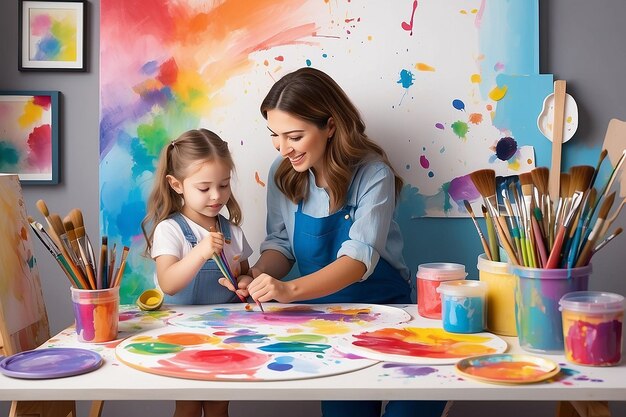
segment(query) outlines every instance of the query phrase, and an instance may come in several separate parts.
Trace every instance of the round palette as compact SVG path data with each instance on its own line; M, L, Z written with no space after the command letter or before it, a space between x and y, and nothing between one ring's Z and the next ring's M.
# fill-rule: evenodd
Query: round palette
M281 331L276 329L254 327L225 329L210 328L200 329L184 329L173 325L132 336L121 342L116 348L116 357L127 365L145 372L174 377L205 380L240 380L251 381L304 379L350 372L373 365L376 361L343 354L334 349L334 337L317 333L308 333L304 331L297 333Z
M350 335L340 339L338 349L345 353L350 353L366 358L382 361L412 364L430 364L437 365L454 364L460 359L472 356L505 352L507 348L506 342L500 338L490 333L460 334L446 332L441 328L401 327L387 327Z
M524 384L540 382L553 377L561 371L558 364L550 360L535 356L522 354L494 354L492 355L484 355L463 359L456 364L456 368L458 372L465 376L485 382L501 384Z
M9 377L28 379L44 379L57 378L78 375L90 372L100 367L103 361L101 356L96 352L84 349L76 348L47 348L21 352L3 359L0 363L0 372Z
M260 328L269 327L273 329L280 328L285 329L292 328L298 331L312 332L316 334L333 335L349 334L366 328L395 325L409 321L412 317L407 312L400 308L381 305L369 304L297 304L263 303L265 312L246 309L244 303L234 303L206 306L207 310L199 314L185 315L171 319L168 323L176 326L188 328L226 328L230 329L251 327Z

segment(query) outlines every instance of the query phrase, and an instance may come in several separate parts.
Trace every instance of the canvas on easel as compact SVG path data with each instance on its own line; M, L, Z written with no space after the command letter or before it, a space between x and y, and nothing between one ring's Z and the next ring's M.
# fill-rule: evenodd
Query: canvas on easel
M13 174L0 174L0 266L0 339L3 343L0 352L7 356L37 347L50 338L49 326L38 269L34 254L29 225L18 175ZM13 401L8 417L32 416L55 417L76 416L75 401Z

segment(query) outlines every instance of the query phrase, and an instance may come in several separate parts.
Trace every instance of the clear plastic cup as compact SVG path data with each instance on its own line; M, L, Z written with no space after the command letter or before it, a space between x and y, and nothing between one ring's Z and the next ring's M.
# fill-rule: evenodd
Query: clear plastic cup
M619 364L621 360L623 319L624 315L624 297L614 293L591 291L580 291L566 294L560 300L560 309L562 313L564 345L566 359L570 362L582 365L597 366L611 366Z
M504 336L517 336L515 313L515 293L516 277L508 272L510 266L505 262L499 262L488 260L485 254L481 254L478 258L477 268L480 281L487 283L486 305L486 329L493 333Z
M487 288L487 284L476 280L464 280L460 281L454 281L442 282L436 290L441 295L442 303L442 322L444 330L453 333L475 333L482 332L485 327L485 303Z
M467 275L464 265L453 263L427 263L419 265L416 275L417 287L417 304L418 312L422 317L437 319L441 319L442 315L440 294L436 290L442 282L458 280L464 280Z
M71 295L76 325L76 331L79 342L98 343L113 341L117 338L118 330L120 297L119 292L119 287L97 290L89 290L77 289L71 286Z

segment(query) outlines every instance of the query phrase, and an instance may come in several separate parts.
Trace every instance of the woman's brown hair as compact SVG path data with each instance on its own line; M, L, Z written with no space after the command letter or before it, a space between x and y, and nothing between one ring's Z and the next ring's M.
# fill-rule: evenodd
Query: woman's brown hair
M342 207L346 201L348 189L353 173L360 164L375 157L387 164L394 173L396 201L404 182L392 167L384 150L365 134L365 125L356 107L337 83L324 72L307 66L284 76L273 85L260 106L261 113L266 120L268 110L277 109L309 122L321 129L326 127L331 117L334 122L336 130L333 136L329 141L323 158L333 207ZM288 160L283 160L276 172L274 179L280 191L295 203L305 199L308 188L308 173L295 171Z

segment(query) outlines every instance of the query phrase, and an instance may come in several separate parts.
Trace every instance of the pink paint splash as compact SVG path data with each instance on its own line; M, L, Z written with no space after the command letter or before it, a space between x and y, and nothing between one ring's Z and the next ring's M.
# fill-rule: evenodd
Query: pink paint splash
M50 15L43 14L39 14L32 19L30 23L30 32L32 35L40 37L45 35L51 27L52 23L52 19Z
M410 36L412 36L413 32L414 16L418 5L418 1L414 0L413 2L411 15L410 22L408 23L404 21L401 24L402 29L403 29L410 32Z
M420 164L424 169L428 169L430 165L429 161L425 155L421 155L420 158Z
M33 99L33 104L41 107L46 110L50 109L52 97L48 95L43 95L41 96L34 96Z

